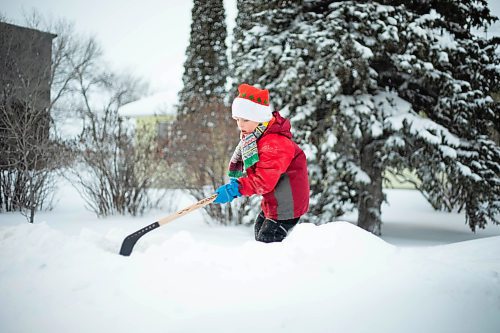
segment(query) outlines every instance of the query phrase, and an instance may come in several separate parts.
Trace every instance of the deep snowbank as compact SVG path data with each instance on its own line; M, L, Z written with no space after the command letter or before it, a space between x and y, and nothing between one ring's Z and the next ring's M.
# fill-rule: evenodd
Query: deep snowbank
M117 227L102 235L86 229L77 236L64 234L46 224L22 224L0 228L0 332L199 332L424 332L498 332L500 327L500 236L439 247L415 249L403 249L395 247L349 223L338 222L319 226L300 224L282 244L264 244L248 240L239 244L198 240L188 231L160 232L140 240L131 258L117 255L122 239L129 231Z

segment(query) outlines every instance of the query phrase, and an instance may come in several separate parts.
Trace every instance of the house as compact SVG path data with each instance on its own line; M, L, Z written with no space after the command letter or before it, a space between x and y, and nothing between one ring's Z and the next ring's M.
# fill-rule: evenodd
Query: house
M35 146L40 142L48 139L50 122L50 91L51 71L52 41L57 35L2 22L0 22L0 152L0 169L12 168L23 153L14 138L22 134L25 146Z
M125 118L132 120L136 129L138 139L157 140L161 143L167 140L171 125L175 119L176 113L174 105L177 101L177 94L169 91L154 94L136 101L123 105L118 111L119 115Z
M156 146L158 153L156 161L144 161L147 163L161 163L160 171L161 175L158 182L155 186L166 188L174 188L179 182L176 176L175 167L166 161L169 156L167 149L172 129L172 125L176 118L176 112L175 105L177 102L177 94L172 92L162 92L154 94L133 102L126 104L119 108L118 112L120 116L128 120L135 129L135 141L147 146L152 145Z

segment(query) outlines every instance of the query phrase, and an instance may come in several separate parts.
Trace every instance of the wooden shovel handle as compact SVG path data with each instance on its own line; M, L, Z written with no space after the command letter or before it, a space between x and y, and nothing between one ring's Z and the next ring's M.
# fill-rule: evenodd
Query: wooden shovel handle
M217 198L217 194L214 194L209 197L203 199L190 206L184 208L157 221L159 225L163 225L168 223L193 211L203 207L211 203Z

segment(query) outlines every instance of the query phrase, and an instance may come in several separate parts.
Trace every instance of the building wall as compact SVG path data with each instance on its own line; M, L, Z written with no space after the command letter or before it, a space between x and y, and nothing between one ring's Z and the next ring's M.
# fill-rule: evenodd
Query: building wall
M49 108L50 102L50 88L52 45L52 40L56 35L5 23L0 21L0 152L0 168L10 168L23 152L30 149L25 147L31 147L48 138L50 122ZM19 135L23 135L23 148L19 143Z
M47 108L50 102L50 79L52 44L52 39L56 36L52 34L0 22L0 66L1 70L0 79L0 92L2 92L4 97L10 97L22 100L33 99L35 104L36 108ZM33 93L37 95L34 100Z
M144 163L158 163L158 168L157 183L153 184L153 187L162 188L175 188L179 181L180 180L176 179L178 172L175 171L176 165L172 165L172 162L169 158L169 153L166 148L168 143L171 128L172 124L175 119L175 115L150 115L146 116L133 117L135 121L136 136L136 140L139 145L153 146L158 147L154 161L144 161Z

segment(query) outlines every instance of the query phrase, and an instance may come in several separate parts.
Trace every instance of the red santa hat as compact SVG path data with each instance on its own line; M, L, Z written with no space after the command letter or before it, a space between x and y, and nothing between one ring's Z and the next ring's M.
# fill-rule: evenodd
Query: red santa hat
M238 88L239 93L232 103L232 116L258 122L266 122L272 120L272 110L270 106L269 95L269 91L265 89L263 90L247 84L241 84Z

